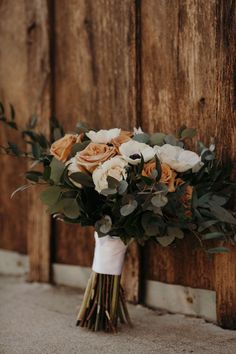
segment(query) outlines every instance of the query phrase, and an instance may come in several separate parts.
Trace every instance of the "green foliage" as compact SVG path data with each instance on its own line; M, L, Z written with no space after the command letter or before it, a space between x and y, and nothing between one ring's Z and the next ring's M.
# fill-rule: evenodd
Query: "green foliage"
M155 162L155 167L149 177L142 175L145 163L142 153L140 163L136 165L129 165L126 169L127 177L120 181L110 176L107 177L108 188L99 193L95 190L92 174L88 172L78 172L70 173L68 164L58 160L50 154L50 147L53 141L62 138L65 134L64 129L54 116L51 120L51 140L37 130L37 117L32 115L23 130L18 127L14 108L10 104L7 115L4 107L0 102L0 121L9 128L17 130L28 148L24 152L15 142L8 142L7 146L1 146L2 152L20 157L25 157L31 160L31 168L24 174L29 183L16 189L12 196L38 183L45 185L45 190L40 194L40 198L47 207L47 211L55 217L67 222L84 226L94 226L100 237L108 234L120 237L126 244L133 237L142 245L150 238L165 247L184 239L185 232L195 237L204 248L211 254L222 252L228 252L228 249L222 246L225 241L236 242L236 217L230 205L235 187L230 178L232 168L231 163L221 164L216 159L214 142L208 147L198 140L198 151L203 166L196 171L189 170L183 173L177 173L177 178L182 182L175 186L175 192L169 192L167 184L161 182L162 170L160 161L156 155L151 162ZM184 147L186 142L196 136L196 129L182 125L176 135L159 132L151 134L141 133L133 136L133 140L153 146L167 144ZM87 147L90 141L86 135L82 135L82 142L75 143L72 147L68 160ZM78 123L76 127L76 133L86 133L89 129L82 123ZM192 186L192 195L186 206L186 195L188 187Z

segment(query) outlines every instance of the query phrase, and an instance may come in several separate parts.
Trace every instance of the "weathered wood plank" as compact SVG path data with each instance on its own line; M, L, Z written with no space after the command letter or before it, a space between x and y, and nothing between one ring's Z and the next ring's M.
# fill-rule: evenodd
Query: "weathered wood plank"
M23 22L18 20L22 17L23 10L19 3L14 5L6 1L2 1L0 5L0 18L5 20L0 22L0 99L6 106L10 103L14 104L17 109L17 119L22 125L27 114L26 107L26 92L24 84L25 74L27 69L26 64L24 48L25 46L23 38L19 38L17 31L13 30L12 23L14 23L19 33L25 30ZM0 248L26 253L27 251L27 223L22 221L27 219L27 202L26 195L16 195L13 201L9 199L11 194L18 186L25 183L21 175L26 167L26 163L15 158L10 158L7 156L0 155L1 169L5 172L0 174L1 193L0 196L1 200L0 205ZM6 144L8 140L11 141L18 138L18 134L13 134L12 130L8 129L1 124L0 134L1 144Z
M0 89L1 97L6 103L10 102L15 106L17 113L17 120L23 128L30 115L36 114L40 117L39 124L39 129L47 134L49 133L50 102L50 79L49 56L48 17L47 1L26 1L17 2L11 1L2 1L0 5L1 16L0 33L1 40L0 57ZM26 162L13 162L7 157L4 161L5 174L1 176L1 183L6 186L3 197L4 211L1 215L3 222L3 237L9 245L16 245L20 243L21 247L12 246L16 250L25 252L27 245L30 261L29 280L49 281L50 255L50 226L49 219L37 196L37 192L32 191L28 196L19 194L13 202L9 200L10 192L23 183L22 178L17 177L26 170ZM10 135L17 140L22 138Z
M218 152L222 159L227 159L229 156L234 162L234 169L232 174L232 178L235 182L236 174L236 98L235 91L236 45L236 5L235 1L230 1L226 2L218 0L216 3L216 32L217 62L217 122L218 120L217 134L219 137L219 148ZM222 327L227 328L236 329L236 247L230 246L231 252L225 255L217 255L215 258L215 283L217 307L217 316L218 322Z
M132 128L136 122L136 95L135 82L136 78L135 47L135 5L133 1L127 0L121 2L102 0L74 0L69 2L61 1L55 3L55 32L56 36L55 59L55 112L67 130L71 130L77 121L84 121L92 128L102 128L121 127L125 129ZM55 255L55 261L66 263L90 266L92 261L94 244L92 232L77 227L56 224L55 242L56 246ZM129 272L131 276L134 263L130 263ZM134 290L132 290L131 299L138 296L133 294ZM132 252L137 252L134 247Z
M199 136L205 143L209 142L211 136L215 137L218 156L223 159L230 157L235 162L236 126L233 75L233 64L235 56L235 1L226 2L213 0L207 2L201 1L183 1L179 2L150 0L141 2L142 62L142 124L144 129L151 131L156 130L174 132L183 123L198 128ZM231 323L235 321L236 303L233 304L235 289L232 284L235 280L235 266L232 261L235 252L229 256L216 256L215 261L208 262L200 251L193 255L190 244L177 246L177 252L170 250L162 250L158 247L147 246L145 253L147 260L147 278L152 279L217 290L218 302L218 323L226 323L231 315ZM224 275L223 283L223 269L228 269L228 273ZM224 311L226 313L225 322L223 315Z

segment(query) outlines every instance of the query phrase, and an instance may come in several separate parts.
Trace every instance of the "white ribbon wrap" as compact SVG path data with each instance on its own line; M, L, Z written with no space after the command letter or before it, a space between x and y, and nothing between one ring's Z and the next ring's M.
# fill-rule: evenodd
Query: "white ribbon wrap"
M108 235L103 237L99 237L96 231L94 235L95 239L95 246L94 257L93 261L92 270L97 273L112 275L120 275L122 271L123 261L124 263L124 258L127 247L119 237L112 237Z

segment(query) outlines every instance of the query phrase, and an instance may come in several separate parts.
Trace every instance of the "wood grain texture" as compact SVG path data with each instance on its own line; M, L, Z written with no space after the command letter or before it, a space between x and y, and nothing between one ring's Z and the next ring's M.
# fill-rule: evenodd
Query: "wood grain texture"
M77 121L82 121L92 128L102 128L121 127L125 129L132 129L136 124L136 90L135 86L136 78L135 33L135 1L127 0L120 2L113 0L73 0L69 1L55 2L55 80L54 84L55 94L55 112L61 122L67 130L72 130ZM94 246L93 232L76 226L56 224L54 261L61 263L78 264L84 266L91 266ZM133 269L135 265L129 256L126 266L127 273L126 282L128 284L133 271L137 277L138 273ZM129 288L127 295L137 299L136 289ZM137 258L136 248L132 248L131 254Z
M41 1L33 0L35 1L26 1L25 7L25 11L27 30L27 65L28 69L27 73L28 95L30 98L28 109L31 114L33 113L40 117L38 129L46 135L50 134L51 99L51 79L50 56L50 47L49 28L48 24L49 18L47 0ZM28 217L28 250L30 262L30 269L29 280L46 282L50 280L51 242L51 233L50 220L43 205L39 199L37 191L33 193L29 193L29 203L30 207Z
M228 2L213 0L207 2L201 1L166 1L142 0L141 17L142 44L141 57L142 76L141 80L142 112L142 125L145 130L173 132L182 124L197 127L199 134L199 138L208 144L211 136L215 138L218 157L224 160L230 157L235 163L236 149L235 84L234 80L235 60L235 1ZM167 282L217 290L218 304L218 323L224 323L223 314L226 313L225 322L231 317L231 323L235 322L236 303L233 303L235 288L232 284L235 280L235 265L232 260L235 256L235 249L231 256L216 256L215 261L210 262L206 260L201 252L193 253L189 242L184 245L178 245L177 250L163 250L157 246L147 245L145 252L147 265L145 269L148 278ZM223 269L228 269L227 273L223 275Z
M0 38L1 42L0 55L0 95L5 104L12 103L17 111L17 121L23 129L31 114L36 114L40 117L39 122L39 129L47 134L49 133L50 102L50 79L47 1L25 1L16 2L10 1L1 1L0 5L1 19ZM3 160L4 174L1 174L1 186L5 186L1 195L1 247L29 253L30 263L29 280L49 281L50 231L50 225L48 217L38 198L37 193L32 191L28 194L18 194L11 202L10 197L11 192L19 186L25 183L22 176L27 167L25 161L16 161L6 156ZM7 140L20 141L20 136L5 130L2 133L3 142Z

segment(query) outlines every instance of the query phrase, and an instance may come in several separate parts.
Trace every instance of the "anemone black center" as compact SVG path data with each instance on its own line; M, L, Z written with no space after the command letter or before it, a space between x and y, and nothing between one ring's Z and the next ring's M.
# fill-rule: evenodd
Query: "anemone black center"
M129 156L131 159L136 160L136 159L140 159L142 157L140 155L136 153L137 154L133 154Z

